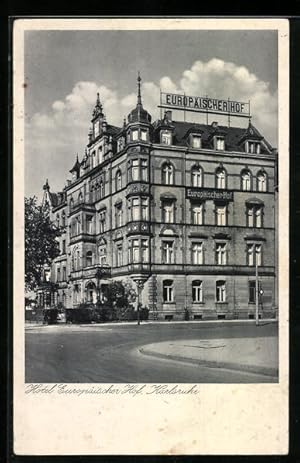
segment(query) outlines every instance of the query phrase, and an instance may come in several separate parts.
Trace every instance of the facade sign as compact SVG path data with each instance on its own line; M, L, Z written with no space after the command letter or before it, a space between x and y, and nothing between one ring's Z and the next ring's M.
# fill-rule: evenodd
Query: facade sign
M191 96L161 92L161 98L159 107L199 112L211 113L244 117L250 117L250 102L243 102L233 101L229 99L225 100L206 97Z
M186 198L190 199L211 200L217 200L232 201L234 200L233 195L233 191L225 190L212 189L194 188L187 188L186 191Z

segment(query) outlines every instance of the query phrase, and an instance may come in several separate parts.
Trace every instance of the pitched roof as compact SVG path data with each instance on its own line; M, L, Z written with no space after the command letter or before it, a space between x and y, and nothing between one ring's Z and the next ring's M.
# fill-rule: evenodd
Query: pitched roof
M216 132L216 127L211 125L179 121L172 121L172 123L175 127L174 136L174 144L178 146L187 146L186 134L193 131L197 132L202 131L202 147L210 149L211 147L211 141L210 139L213 133ZM226 150L231 151L244 152L244 149L240 142L245 135L248 129L237 127L228 127L219 125L218 128L220 132L224 132ZM257 129L253 126L252 126L255 131L257 137L263 138ZM263 153L267 153L268 151L263 145L261 151ZM268 142L264 140L269 150L273 150Z

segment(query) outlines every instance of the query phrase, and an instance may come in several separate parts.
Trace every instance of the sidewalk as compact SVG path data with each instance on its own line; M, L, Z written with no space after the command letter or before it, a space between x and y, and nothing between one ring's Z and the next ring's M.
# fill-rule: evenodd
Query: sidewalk
M170 321L145 320L141 321L140 325L152 325L161 324L165 325L188 324L193 325L197 324L201 325L212 324L255 324L255 320L243 319L235 319L233 320L204 320L174 321L168 322ZM82 327L94 327L117 326L129 326L137 325L137 320L133 321L110 322L96 323L89 323L83 324L77 323L71 324L61 323L50 325L45 324L41 323L25 323L25 330L32 330L43 327L45 328L50 327L56 327L60 326L64 327L68 326L69 327L73 326ZM259 324L262 325L272 323L278 323L277 319L271 318L273 319L263 319L259 320Z
M201 340L197 339L191 340L166 341L142 346L139 350L142 354L154 357L162 358L212 367L224 368L261 374L274 377L278 375L278 337L254 337L252 338L245 338Z

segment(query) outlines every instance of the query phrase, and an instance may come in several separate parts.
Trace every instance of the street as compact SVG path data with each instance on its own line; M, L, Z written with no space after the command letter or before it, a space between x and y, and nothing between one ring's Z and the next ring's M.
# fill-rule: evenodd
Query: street
M232 338L238 339L251 338L255 341L255 337L277 337L277 323L262 323L257 327L252 323L203 323L161 323L114 325L61 325L30 327L26 331L26 345L25 349L26 365L26 383L171 383L241 383L276 382L278 378L260 374L193 364L185 362L143 355L140 351L140 347L152 343L166 341Z

